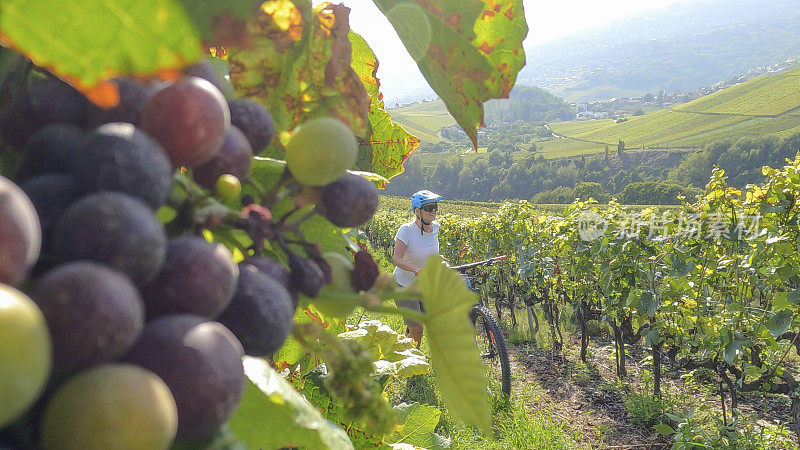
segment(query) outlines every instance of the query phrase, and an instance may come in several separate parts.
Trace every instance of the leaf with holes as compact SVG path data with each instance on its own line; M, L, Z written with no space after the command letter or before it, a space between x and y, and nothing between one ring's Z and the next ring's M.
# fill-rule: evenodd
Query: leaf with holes
M366 137L368 126L369 99L363 84L351 67L352 50L349 38L349 8L342 5L323 4L313 9L307 1L267 0L248 25L253 29L253 44L251 48L230 48L228 52L231 80L238 94L260 102L270 110L275 120L276 137L263 155L283 158L283 148L293 128L311 118L323 116L336 117L351 128L357 136Z
M375 76L378 66L378 62L374 54L364 39L356 33L351 32L349 36L352 47L352 67L366 88L370 103L368 115L368 137L360 143L357 167L362 170L372 171L387 178L395 176L403 172L403 163L414 149L420 144L419 140L404 130L402 126L392 121L391 116L384 110L384 106L379 88L380 82ZM385 186L385 182L380 182L381 187Z

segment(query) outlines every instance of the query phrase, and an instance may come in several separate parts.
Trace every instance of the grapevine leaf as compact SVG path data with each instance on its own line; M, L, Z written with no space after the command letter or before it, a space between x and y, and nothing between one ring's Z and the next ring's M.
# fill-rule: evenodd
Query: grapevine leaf
M150 75L165 71L174 71L201 58L202 47L192 23L185 10L175 0L85 0L78 2L67 0L3 0L0 4L0 44L14 48L39 66L46 68L71 84L97 103L110 106L117 103L116 89L103 81L121 74Z
M367 140L360 142L357 164L359 169L372 171L385 177L390 178L403 172L403 163L414 149L420 144L419 140L404 130L402 126L392 121L391 116L384 110L384 106L379 88L380 83L375 75L378 67L377 59L365 40L358 34L350 31L349 36L352 48L352 59L351 66L365 87L369 98L369 110L367 118L369 123ZM381 188L385 185L381 182Z
M225 2L215 2L204 0L179 0L187 12L202 40L207 43L215 45L229 46L233 45L246 46L251 44L249 34L246 27L246 20L255 13L258 6L261 2L260 0L229 0Z
M373 356L376 374L408 377L428 373L430 367L423 353L416 348L412 339L401 336L390 327L377 320L370 320L359 323L359 328L337 335L343 339L351 339L365 344Z
M401 443L410 444L422 448L441 448L434 432L442 412L437 407L415 403L410 404L402 403L393 408L398 417L399 424L395 428L394 432L389 436L385 438L386 442L391 444L396 443Z
M273 113L277 138L267 149L265 155L282 158L284 145L294 127L308 119L321 116L334 116L350 126L354 133L363 138L367 132L367 113L369 109L369 100L363 85L351 67L351 47L349 39L348 8L342 5L321 4L312 10L308 1L269 0L263 3L258 13L250 21L249 28L253 30L253 46L249 48L228 48L228 60L231 67L230 76L238 94L260 102Z
M230 428L236 438L250 448L269 448L292 447L353 449L353 447L346 433L334 423L323 418L319 411L276 372L263 359L244 357L243 363L248 380L243 397L238 408L229 423Z
M639 300L638 306L640 313L645 313L649 316L652 317L655 313L657 305L657 302L652 292L648 291L643 291Z
M673 428L668 425L664 424L658 424L653 426L654 429L660 434L664 436L669 436L676 433L676 432Z
M776 338L786 332L792 323L793 313L788 309L784 309L779 312L768 319L766 326L772 336Z
M653 329L647 333L645 340L645 345L648 346L652 346L650 347L657 345L660 341L660 335L658 331L659 330Z
M422 294L426 312L425 325L429 343L432 364L437 383L447 406L453 416L488 432L490 423L487 390L486 370L481 361L474 339L474 331L468 317L468 311L476 301L475 295L466 286L463 279L454 271L445 267L438 255L431 255L420 273L418 287Z
M797 305L800 301L800 289L797 289L787 294L787 301L793 305Z
M506 98L515 83L517 72L526 64L522 42L528 31L521 0L444 0L433 2L426 0L411 0L403 2L392 0L373 0L379 9L386 15L429 84L444 102L451 114L472 140L473 146L477 151L477 127L483 125L483 103L492 98Z

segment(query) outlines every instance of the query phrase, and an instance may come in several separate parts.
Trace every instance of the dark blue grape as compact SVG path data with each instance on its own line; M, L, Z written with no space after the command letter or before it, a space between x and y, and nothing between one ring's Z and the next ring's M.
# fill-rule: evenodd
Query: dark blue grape
M139 293L131 281L122 273L95 263L82 261L61 265L46 273L37 281L31 291L31 297L38 305L45 317L52 340L55 367L65 370L77 370L124 356L137 340L144 326L144 307Z
M260 272L252 265L241 263L239 267L239 277L236 292L229 306L218 318L219 322L228 327L241 342L246 354L253 356L270 356L282 346L293 326L294 309L290 295L278 281Z
M167 240L164 228L147 205L140 200L118 192L101 192L83 197L75 202L63 212L53 228L52 235L53 253L62 261L88 260L106 264L128 275L138 287L144 286L154 279L163 265L167 246Z
M81 149L72 162L72 171L78 192L84 194L101 191L115 191L122 192L142 200L155 209L161 206L165 201L170 189L173 169L167 156L158 142L128 123L113 123L103 125L88 134L81 145Z
M234 264L231 252L223 244L211 243L200 237L187 236L169 240L165 262L160 273L143 291L147 310L147 316L151 318L166 314L185 313L211 318L218 316L228 305L236 289L239 268Z

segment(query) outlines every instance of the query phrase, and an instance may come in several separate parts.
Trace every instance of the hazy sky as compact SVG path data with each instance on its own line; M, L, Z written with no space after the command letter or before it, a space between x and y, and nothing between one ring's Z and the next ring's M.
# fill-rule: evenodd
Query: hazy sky
M584 29L641 11L666 6L677 2L680 0L523 0L529 31L524 44L530 45L547 41ZM331 3L342 3L351 8L350 21L351 28L365 38L377 56L379 63L378 75L382 83L382 91L389 98L426 82L386 18L378 9L371 0L340 0ZM322 3L322 0L313 0L314 4Z

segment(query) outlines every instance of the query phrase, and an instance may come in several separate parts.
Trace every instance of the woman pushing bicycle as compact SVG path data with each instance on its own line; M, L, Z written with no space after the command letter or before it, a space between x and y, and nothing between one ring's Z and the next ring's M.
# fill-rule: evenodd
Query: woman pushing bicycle
M393 272L394 280L401 286L407 286L414 283L427 258L431 255L439 253L439 246L438 235L439 225L435 220L438 208L438 203L444 197L427 190L422 190L412 195L412 207L415 217L413 221L401 225L395 236L395 243L392 261L396 267ZM414 339L418 348L420 346L423 330L422 324L412 320L405 318L408 336ZM414 299L410 300L396 300L396 306L424 312L424 308L419 300Z

